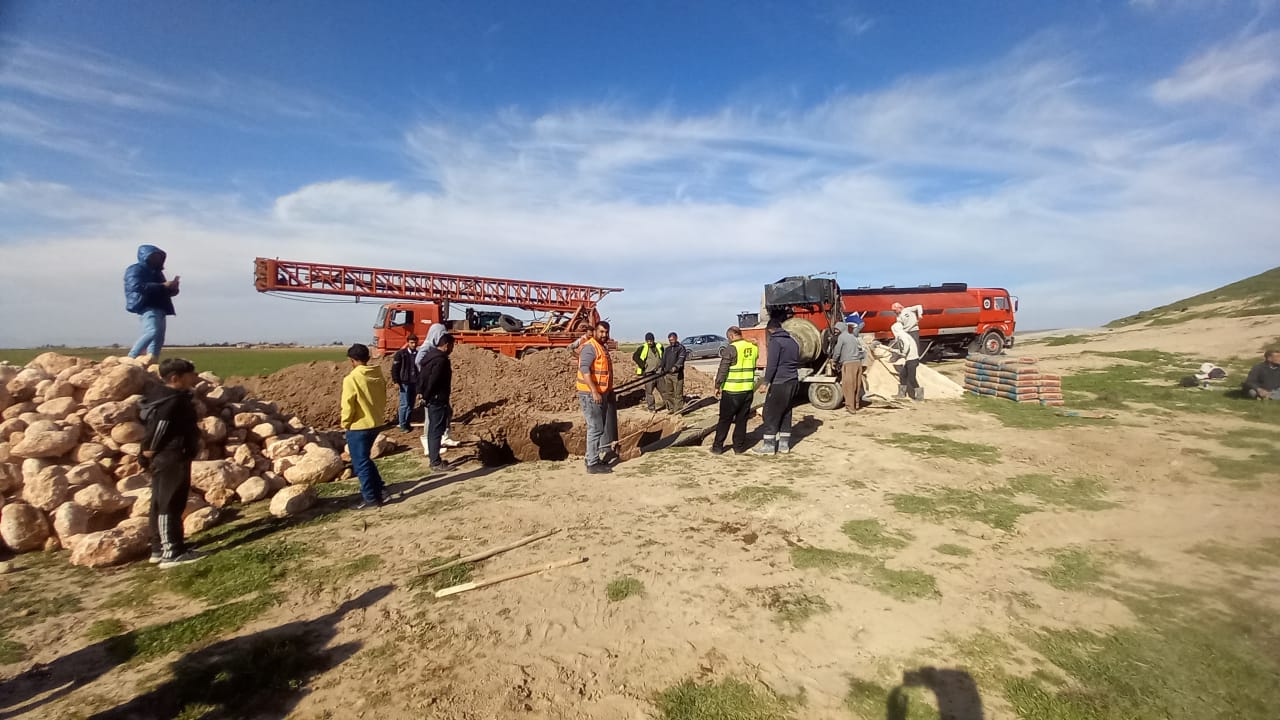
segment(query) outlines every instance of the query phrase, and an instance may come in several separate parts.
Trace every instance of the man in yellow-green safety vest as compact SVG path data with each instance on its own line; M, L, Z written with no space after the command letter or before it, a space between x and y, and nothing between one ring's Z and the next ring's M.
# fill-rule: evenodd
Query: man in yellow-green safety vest
M716 396L719 400L719 416L711 449L712 453L717 455L725 453L724 443L732 424L733 430L732 447L735 453L741 454L747 450L746 426L756 385L755 374L760 351L755 344L744 339L740 327L732 326L725 332L729 342L719 352L720 362L715 378Z
M654 333L650 332L645 334L645 343L638 348L633 355L633 360L636 365L636 376L653 374L655 377L647 381L645 385L645 396L646 406L649 411L655 411L655 394L658 390L658 380L657 375L661 370L663 351L663 346L657 343ZM658 394L658 404L666 405L665 400Z

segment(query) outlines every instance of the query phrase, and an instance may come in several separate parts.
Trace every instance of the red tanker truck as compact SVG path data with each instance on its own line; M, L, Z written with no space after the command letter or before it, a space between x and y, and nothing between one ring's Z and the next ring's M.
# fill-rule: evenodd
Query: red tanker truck
M924 309L920 320L921 356L963 355L978 352L994 355L1014 346L1016 300L1004 288L972 288L963 283L945 283L937 286L862 288L840 290L842 308L845 315L858 314L864 319L863 332L873 334L877 339L886 340L893 338L890 329L896 317L891 305L898 303L907 306L920 305Z

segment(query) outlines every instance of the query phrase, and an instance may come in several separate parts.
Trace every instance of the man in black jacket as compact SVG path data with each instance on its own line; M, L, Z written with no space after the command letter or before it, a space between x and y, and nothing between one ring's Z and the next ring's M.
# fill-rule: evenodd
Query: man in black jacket
M1264 400L1280 400L1280 349L1271 349L1266 351L1263 361L1252 368L1243 384L1243 389L1248 397Z
M419 370L416 363L417 339L414 335L409 335L406 339L406 345L394 354L392 368L392 380L398 384L400 392L399 400L398 421L399 429L406 432L411 431L410 416L416 404L418 392Z
M146 429L142 444L141 458L151 472L151 502L149 514L152 542L151 562L164 569L197 561L203 556L186 547L183 526L183 513L186 507L191 484L191 464L199 450L200 437L195 409L190 391L198 381L194 365L189 360L171 357L160 364L159 373L165 384L157 393L142 403L141 416Z
M448 465L441 460L440 454L441 442L449 426L452 414L450 402L452 371L449 356L454 348L454 337L446 332L439 339L436 347L428 349L421 368L419 390L426 407L427 449L431 469L439 471L449 470Z
M688 349L679 341L677 333L671 332L668 336L669 343L662 354L662 370L665 374L664 379L664 388L660 393L665 396L668 411L673 414L680 412L684 406L684 389L685 367L688 356Z
M761 445L751 450L753 454L772 455L776 452L789 454L792 419L792 403L799 384L800 353L798 344L781 325L780 321L771 318L768 325L766 368L762 384L757 391L767 392L763 410L763 433Z

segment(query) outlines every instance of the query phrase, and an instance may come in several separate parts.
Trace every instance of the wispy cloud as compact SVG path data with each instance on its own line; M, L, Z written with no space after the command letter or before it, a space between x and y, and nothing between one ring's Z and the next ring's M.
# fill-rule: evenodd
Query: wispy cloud
M1162 103L1177 103L1209 101L1246 105L1260 98L1273 102L1277 101L1277 82L1280 78L1280 32L1272 31L1231 41L1214 47L1188 61L1171 76L1158 81L1153 88L1154 97Z
M651 329L697 332L719 329L758 300L761 284L785 274L837 270L846 285L961 281L1007 285L1022 297L1024 327L1102 322L1192 286L1206 288L1279 262L1273 229L1280 226L1280 180L1265 139L1229 124L1211 133L1195 129L1196 103L1154 103L1149 87L1116 85L1050 40L1036 40L995 62L955 71L909 77L872 92L840 93L808 106L734 104L701 114L591 103L537 114L512 109L489 117L444 117L406 129L402 149L417 173L406 179L323 178L275 198L266 210L231 195L168 195L123 199L32 183L0 183L0 220L19 231L4 247L7 261L0 270L6 305L22 304L0 332L0 344L129 337L133 326L118 308L118 273L141 241L167 246L172 271L184 274L184 292L173 332L178 340L245 338L244 316L253 316L253 336L321 339L367 335L369 308L318 308L259 297L251 290L250 260L257 255L604 284L629 288L604 306L625 337ZM51 313L83 316L86 327L75 337L42 321ZM83 290L75 299L38 292L54 275ZM54 222L64 214L81 218L73 227ZM42 231L21 230L45 219Z

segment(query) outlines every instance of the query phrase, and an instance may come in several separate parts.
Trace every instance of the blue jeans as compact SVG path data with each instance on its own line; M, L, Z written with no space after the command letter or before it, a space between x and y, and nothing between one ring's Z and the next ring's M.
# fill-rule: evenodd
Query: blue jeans
M359 478L362 498L369 503L380 504L383 500L385 485L376 465L370 456L373 443L378 434L378 429L366 429L364 430L347 430L346 439L353 469Z
M606 433L606 410L604 402L596 402L590 393L579 392L578 396L586 424L586 441L585 464L589 467L600 463L600 456L604 437Z
M400 429L408 429L410 426L410 417L417 399L417 388L410 384L401 383L399 386L400 390L399 401L398 422Z
M129 353L129 357L135 358L147 351L154 359L159 356L165 341L166 326L167 320L165 311L161 309L149 309L140 314L143 332Z

